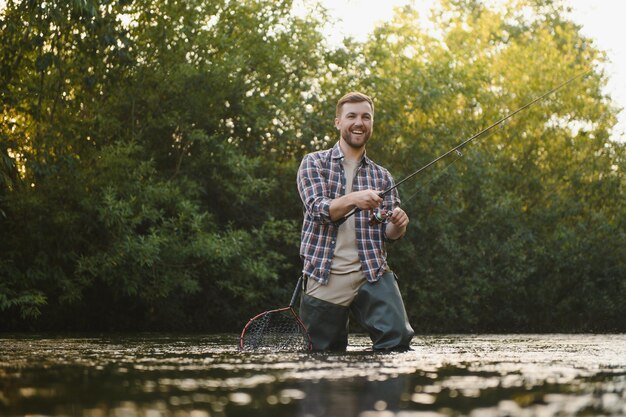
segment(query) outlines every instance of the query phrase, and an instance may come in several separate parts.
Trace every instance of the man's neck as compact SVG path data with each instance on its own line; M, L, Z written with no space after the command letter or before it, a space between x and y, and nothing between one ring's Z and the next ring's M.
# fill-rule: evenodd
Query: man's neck
M354 148L346 143L343 139L340 139L339 145L341 149L345 159L360 161L365 153L365 146L358 148Z

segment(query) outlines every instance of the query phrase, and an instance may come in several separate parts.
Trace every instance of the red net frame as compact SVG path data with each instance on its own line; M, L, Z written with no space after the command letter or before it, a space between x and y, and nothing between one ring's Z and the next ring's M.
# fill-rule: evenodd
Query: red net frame
M239 345L239 349L243 351L266 351L270 352L285 351L310 351L312 348L311 340L304 324L298 315L294 308L295 303L301 289L303 277L300 277L297 284L290 303L287 307L266 311L251 318L245 326L240 336Z

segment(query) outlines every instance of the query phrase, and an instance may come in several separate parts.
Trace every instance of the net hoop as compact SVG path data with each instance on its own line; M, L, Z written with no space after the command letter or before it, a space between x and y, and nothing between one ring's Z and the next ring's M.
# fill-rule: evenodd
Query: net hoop
M267 351L271 352L284 351L311 351L312 347L311 339L305 326L293 307L287 307L266 311L255 316L248 321L241 333L239 343L239 351Z

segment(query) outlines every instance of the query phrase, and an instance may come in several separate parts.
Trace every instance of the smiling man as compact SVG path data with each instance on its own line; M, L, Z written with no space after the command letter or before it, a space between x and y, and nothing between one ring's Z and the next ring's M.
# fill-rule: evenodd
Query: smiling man
M341 137L332 149L307 154L303 159L298 172L297 185L304 207L304 216L300 249L306 285L300 308L300 315L311 337L314 350L346 350L348 342L349 312L369 334L375 350L406 350L414 333L409 323L397 283L397 278L387 265L385 243L400 238L405 234L409 219L407 215L400 207L400 200L396 189L382 198L379 194L393 185L393 179L386 169L376 164L366 156L365 147L373 132L374 116L374 105L370 97L358 92L350 92L337 102L335 125ZM390 213L382 224L369 225L369 220L373 209L383 208ZM356 215L345 217L357 208Z

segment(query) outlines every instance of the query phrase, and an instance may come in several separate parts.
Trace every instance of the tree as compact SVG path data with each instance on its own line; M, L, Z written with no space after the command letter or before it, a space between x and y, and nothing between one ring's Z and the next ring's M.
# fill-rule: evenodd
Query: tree
M377 120L377 152L400 178L529 101L574 75L591 70L588 75L509 121L505 126L464 148L465 156L440 175L451 157L418 180L417 193L406 185L403 195L415 195L416 201L406 202L414 223L406 246L393 258L408 292L410 314L421 331L516 330L623 330L623 322L614 314L626 312L623 300L626 271L618 247L624 247L623 169L624 145L610 141L607 133L615 122L616 110L601 89L606 78L595 66L606 58L579 31L579 27L564 18L565 10L556 2L513 2L505 11L492 10L480 1L447 1L433 15L437 37L420 28L417 13L407 6L393 21L380 27L363 48L363 65L370 73L359 81L376 92L378 108L386 110Z
M181 316L189 319L187 326L220 329L229 328L257 305L289 292L279 281L294 282L298 270L285 252L297 253L297 223L282 218L283 207L265 203L282 192L280 172L293 167L293 153L302 151L296 122L317 118L314 112L303 118L299 99L312 91L319 63L326 59L315 16L295 17L290 2L211 2L199 0L185 3L152 1L108 3L104 2L9 2L4 12L2 35L13 42L3 46L6 80L3 96L2 120L4 167L3 185L3 238L0 260L3 278L0 308L17 317L32 318L43 312L36 327L97 328L165 328L180 326ZM29 30L22 37L15 33L24 21Z
M608 140L617 110L601 89L607 80L599 66L606 57L570 22L560 2L536 0L513 1L506 9L496 9L476 0L443 0L429 19L437 31L423 27L416 11L405 7L361 44L349 38L339 49L325 46L320 28L329 18L315 5L303 16L295 15L291 1L78 1L8 1L0 14L0 247L0 329L131 330L236 330L253 314L288 300L301 267L298 252L301 209L294 178L302 154L331 146L337 139L332 124L335 102L346 90L359 89L374 96L376 133L368 145L368 154L400 179L499 118L574 75L589 70L589 74L464 148L464 156L448 158L399 190L412 221L406 238L390 247L390 263L400 276L411 319L418 331L523 331L624 330L626 275L624 260L624 145Z

